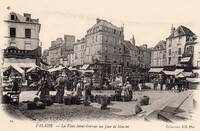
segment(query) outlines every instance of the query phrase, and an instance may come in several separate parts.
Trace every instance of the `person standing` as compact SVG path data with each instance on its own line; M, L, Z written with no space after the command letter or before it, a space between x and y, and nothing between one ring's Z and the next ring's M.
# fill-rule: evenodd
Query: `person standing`
M62 100L64 95L64 91L67 85L68 80L66 79L68 78L66 78L62 76L63 77L59 77L56 81L58 82L56 86L55 87L57 91L56 94L55 102L58 103L62 103Z
M46 76L43 76L41 81L40 82L40 87L38 88L38 92L36 94L37 96L40 92L40 96L39 96L41 101L42 100L43 100L47 98L48 96L49 98L49 89L48 85L47 78Z

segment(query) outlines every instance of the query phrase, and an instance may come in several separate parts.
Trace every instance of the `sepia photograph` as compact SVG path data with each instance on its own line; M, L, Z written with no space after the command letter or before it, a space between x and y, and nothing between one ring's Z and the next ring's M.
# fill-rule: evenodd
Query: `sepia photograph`
M192 0L188 1L180 0L164 0L162 1L156 0L58 0L0 0L0 51L1 49L0 58L0 98L1 130L19 130L23 129L42 130L57 130L61 129L72 130L136 130L140 129L147 130L199 130L199 120L200 114L199 110L200 94L199 90L200 78L200 26L198 13L200 9L198 0Z

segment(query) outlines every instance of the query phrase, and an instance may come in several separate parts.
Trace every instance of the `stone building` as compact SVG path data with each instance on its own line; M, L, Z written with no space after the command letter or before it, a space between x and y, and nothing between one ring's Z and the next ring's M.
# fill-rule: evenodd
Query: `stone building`
M89 29L88 28L87 33L85 37L86 42L85 63L90 64L95 64L101 66L98 68L101 68L104 73L110 73L115 72L113 73L118 73L122 72L122 65L124 65L123 57L124 49L123 43L124 39L124 31L123 27L118 27L109 22L105 20L99 19L97 18L96 24Z
M4 66L14 65L20 67L25 70L35 65L40 65L41 49L40 45L39 44L40 42L39 35L41 27L41 24L39 23L39 19L32 19L31 14L25 13L22 15L19 14L14 12L9 12L8 16L4 18L5 28L4 40L3 47L4 51L3 56L3 62Z
M51 42L51 46L49 48L49 64L51 65L55 65L62 64L66 66L68 66L68 56L67 56L70 51L73 50L75 41L75 36L71 35L64 35L64 41L62 38L58 38L54 41Z
M62 38L57 38L56 40L51 42L51 46L49 48L49 58L50 62L49 60L50 65L54 65L61 64L61 63L60 59L62 54L61 55L62 51L62 50L65 46L64 47L64 42Z
M134 68L138 67L139 63L138 59L139 51L139 50L135 44L135 41L133 39L130 41L124 41L124 44L129 50L131 58L129 65L130 67Z
M141 46L137 46L138 50L139 48L138 59L138 64L139 68L144 69L149 69L151 66L150 62L151 62L150 58L151 60L151 49L147 48L147 46L148 45L144 44Z
M162 40L153 48L152 47L151 54L151 67L164 67L166 64L166 41Z
M186 42L183 55L182 54L182 59L180 61L181 65L185 67L189 67L193 68L194 67L199 68L200 66L200 44L196 36L192 36L194 37L190 37L188 41Z
M86 43L85 38L80 39L82 40L77 40L77 43L74 44L74 58L75 56L74 60L74 64L77 65L83 65L85 62L85 47Z
M190 37L194 37L195 35L190 29L186 27L181 25L182 26L179 26L176 30L172 25L170 37L166 38L166 54L167 62L166 64L171 66L174 65L180 65L180 62L182 58L182 54L183 55L186 43L187 42L189 41Z

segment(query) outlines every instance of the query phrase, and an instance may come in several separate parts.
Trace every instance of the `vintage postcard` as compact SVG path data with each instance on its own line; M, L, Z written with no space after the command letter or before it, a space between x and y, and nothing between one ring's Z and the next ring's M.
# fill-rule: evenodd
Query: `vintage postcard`
M1 96L0 112L1 116L0 121L0 130L20 130L24 129L31 130L132 130L200 130L199 119L200 114L199 109L200 95L199 91L200 75L200 24L199 22L200 2L196 0L185 1L181 0L123 0L20 0L1 0L0 3L0 45L1 49L0 62L0 86Z

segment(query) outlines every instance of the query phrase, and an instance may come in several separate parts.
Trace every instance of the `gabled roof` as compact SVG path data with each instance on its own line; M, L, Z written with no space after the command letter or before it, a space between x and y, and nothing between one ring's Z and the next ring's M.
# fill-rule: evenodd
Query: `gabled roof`
M154 50L165 50L166 48L166 41L162 40L160 41L159 41L157 45L153 48L151 49Z
M129 41L124 41L124 44L128 49L133 50L138 50L138 48Z
M191 36L195 35L190 29L184 26L180 25L167 39L179 36L186 35Z

